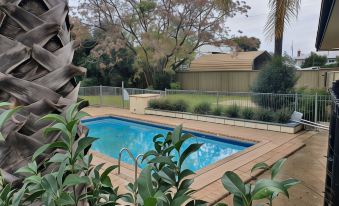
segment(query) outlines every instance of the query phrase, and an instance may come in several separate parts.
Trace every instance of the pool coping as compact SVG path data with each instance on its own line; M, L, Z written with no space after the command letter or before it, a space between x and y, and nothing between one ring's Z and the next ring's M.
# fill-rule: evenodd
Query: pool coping
M202 128L197 128L198 124L197 121L191 120L186 120L184 124L191 124L187 129L209 134L219 137L227 137L227 139L233 139L243 141L256 142L256 144L246 149L216 162L200 170L198 170L194 176L195 180L191 188L197 191L193 194L193 198L207 201L211 205L228 196L229 194L222 186L220 179L224 172L229 171L234 171L242 178L244 182L248 182L252 180L257 176L261 174L261 172L255 172L251 174L250 170L253 165L259 162L265 162L271 166L278 160L292 154L305 146L304 140L309 138L315 133L307 131L303 131L293 135L286 134L275 132L267 132L265 138L258 138L257 136L250 136L254 139L243 137L248 136L247 133L241 132L233 132L241 135L238 136L234 135L221 135L216 131L207 131ZM148 115L138 115L130 114L129 111L114 108L107 108L107 111L101 112L97 112L93 117L85 118L88 119L98 117L108 117L106 116L119 117L158 124L167 125L170 127L174 127L178 124L171 122L179 118L161 117L151 117ZM220 128L220 124L218 127L215 123L207 123L210 125ZM259 133L264 133L254 129L247 129ZM230 127L235 129L240 128L235 126ZM114 162L115 158L108 157ZM233 133L226 130L224 133ZM94 114L96 108L92 108ZM269 141L264 139L269 137ZM193 123L197 125L192 127Z

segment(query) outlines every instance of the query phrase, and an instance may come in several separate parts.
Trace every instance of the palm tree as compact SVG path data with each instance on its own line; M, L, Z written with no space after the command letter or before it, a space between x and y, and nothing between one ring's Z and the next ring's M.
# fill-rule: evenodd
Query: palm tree
M275 42L275 49L274 54L277 56L282 56L282 52L284 32L285 27L292 19L293 18L297 18L299 10L300 10L301 0L269 0L270 13L269 14L267 22L265 26L266 35L271 38L273 38L274 36Z
M61 137L58 133L44 138L43 129L52 124L52 122L38 122L40 118L47 114L63 114L69 106L77 101L79 86L75 81L74 76L85 74L85 69L71 65L74 51L74 45L70 35L70 25L68 15L69 10L67 0L0 0L0 102L11 102L13 107L22 106L21 110L0 130L6 140L0 143L0 169L5 180L10 183L21 183L22 177L14 173L18 168L27 165L35 151L41 146L47 143L52 142ZM45 158L53 154L52 150L49 154L45 154Z

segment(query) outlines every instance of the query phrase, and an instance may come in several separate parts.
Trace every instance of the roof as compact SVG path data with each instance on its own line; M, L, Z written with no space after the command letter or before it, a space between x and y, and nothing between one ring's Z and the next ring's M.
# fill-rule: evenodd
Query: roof
M193 61L192 62L190 66L190 71L214 71L235 70L242 70L246 71L253 70L254 60L260 56L262 55L266 55L269 57L271 57L269 53L265 51L253 51L249 52L240 52L228 54L215 54L205 55Z
M323 0L322 3L321 11L319 21L318 32L317 36L316 45L317 50L338 50L339 48L339 29L337 25L339 20L339 2L336 0Z

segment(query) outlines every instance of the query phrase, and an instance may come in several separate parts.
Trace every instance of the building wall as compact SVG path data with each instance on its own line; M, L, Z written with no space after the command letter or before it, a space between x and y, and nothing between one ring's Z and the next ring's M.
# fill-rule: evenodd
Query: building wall
M219 91L240 92L249 92L252 84L254 83L258 75L259 71L220 71L216 72L177 72L177 81L181 83L182 89L189 90ZM324 69L316 71L297 71L297 74L299 77L296 88L305 87L312 89L319 88L325 89L328 85L328 79L327 75L331 72L335 71L339 71L339 67L335 69Z

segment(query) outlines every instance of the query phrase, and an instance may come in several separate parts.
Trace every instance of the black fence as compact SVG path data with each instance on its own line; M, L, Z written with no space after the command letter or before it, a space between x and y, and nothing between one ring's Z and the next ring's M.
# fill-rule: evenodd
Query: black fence
M332 113L330 124L329 140L328 145L327 163L327 167L325 187L325 197L324 206L339 206L339 81L333 82L333 87L331 92L332 102Z

